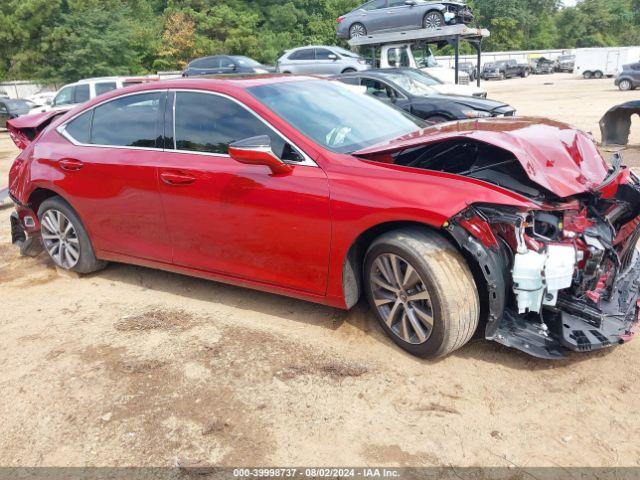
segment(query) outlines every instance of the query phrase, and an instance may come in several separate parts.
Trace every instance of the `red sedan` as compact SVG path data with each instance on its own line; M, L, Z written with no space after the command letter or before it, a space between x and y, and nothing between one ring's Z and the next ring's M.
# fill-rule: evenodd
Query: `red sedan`
M25 254L36 254L43 247L58 267L86 274L100 269L110 261L144 265L282 294L347 309L365 295L384 329L398 345L417 356L442 357L467 343L478 329L487 338L543 358L557 358L568 350L589 351L630 340L638 323L640 267L636 246L640 233L640 189L637 178L617 161L609 169L590 137L562 123L526 118L463 121L426 128L418 119L340 83L312 78L276 76L217 80L197 79L156 82L112 92L60 116L52 113L10 121L10 133L22 151L11 168L9 186L17 210L12 217L13 240Z

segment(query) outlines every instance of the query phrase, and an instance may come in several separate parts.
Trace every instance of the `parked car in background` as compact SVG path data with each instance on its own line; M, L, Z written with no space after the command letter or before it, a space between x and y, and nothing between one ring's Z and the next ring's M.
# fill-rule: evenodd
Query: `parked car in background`
M367 93L381 100L392 104L418 117L431 123L439 123L454 120L465 120L471 118L482 118L515 115L515 109L505 103L480 98L465 96L443 95L434 89L432 79L419 70L406 68L407 69L393 69L375 70L345 74L337 77L338 80L351 85L359 85L365 87Z
M31 103L25 100L19 99L0 98L0 127L5 128L7 121L29 113L30 109Z
M137 264L273 292L349 310L366 297L382 328L397 345L414 355L439 358L460 348L476 334L542 358L560 358L570 351L587 352L627 343L638 331L640 262L636 249L640 232L637 217L640 206L640 186L637 177L616 160L610 168L590 136L558 121L527 118L484 118L425 127L422 120L334 81L298 76L256 76L246 79L204 79L196 85L187 79L131 87L126 93L113 91L55 119L30 116L9 120L10 136L22 150L10 168L9 188L16 207L10 218L13 243L42 247L57 267L85 274L103 269L108 261Z
M543 57L539 57L541 58L536 58L531 60L531 72L536 75L547 74L553 74L555 69L554 65L554 61Z
M213 56L202 57L191 61L181 75L185 77L207 75L234 74L264 74L269 73L269 69L265 66L254 60L246 56L226 55L217 55Z
M35 104L36 108L40 106L51 105L56 94L56 92L52 91L42 91L26 98Z
M337 37L346 39L373 34L425 28L430 29L440 28L446 25L463 24L471 23L474 17L470 9L466 4L456 1L446 1L442 2L421 0L373 0L364 4L347 14L339 17L337 21Z
M50 104L46 104L32 109L30 113L40 113L52 110L65 110L86 102L100 95L124 86L124 77L99 77L95 78L85 79L78 82L66 85L58 90Z
M459 62L459 71L464 73L468 75L471 82L475 81L478 75L478 71L476 65L471 62ZM455 66L451 67L455 69Z
M520 64L514 59L509 59L485 64L482 71L482 78L486 80L495 79L502 80L515 77L527 77L531 72L529 66Z
M576 59L575 55L563 55L558 58L556 64L556 71L560 72L564 72L573 73L575 66L575 59Z
M620 90L625 91L632 90L640 86L640 62L636 62L638 63L628 64L623 66L621 71L616 78L614 83Z
M343 73L366 70L370 69L371 65L366 62L360 55L340 47L332 46L307 46L286 51L278 60L276 64L276 71L280 73L291 74L322 74L335 75Z

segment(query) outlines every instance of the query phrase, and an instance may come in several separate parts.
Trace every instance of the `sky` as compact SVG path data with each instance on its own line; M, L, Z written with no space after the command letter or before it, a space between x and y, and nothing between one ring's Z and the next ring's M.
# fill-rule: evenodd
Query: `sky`
M577 0L563 0L564 5L567 6L575 6Z

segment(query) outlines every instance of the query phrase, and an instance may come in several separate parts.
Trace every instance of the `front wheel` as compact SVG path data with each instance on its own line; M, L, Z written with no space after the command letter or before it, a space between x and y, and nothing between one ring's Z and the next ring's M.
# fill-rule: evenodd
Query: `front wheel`
M364 272L367 297L382 327L395 343L412 354L424 358L433 358L446 355L461 347L471 339L478 325L480 308L477 289L471 271L461 254L447 241L436 233L418 228L407 228L382 235L371 245L366 255Z
M628 80L624 79L619 82L619 89L622 91L627 91L632 89L632 83Z
M423 19L423 28L428 29L435 29L444 26L445 20L444 22L444 17L441 12L435 11L431 11L426 14Z
M60 197L53 197L44 201L37 212L41 227L41 234L43 245L55 265L63 269L81 273L90 273L106 267L106 262L96 259L89 237L79 217L69 204Z

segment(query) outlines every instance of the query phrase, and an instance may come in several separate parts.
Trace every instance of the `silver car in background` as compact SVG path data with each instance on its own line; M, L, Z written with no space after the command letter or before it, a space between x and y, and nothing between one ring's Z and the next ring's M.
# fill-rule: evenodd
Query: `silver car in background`
M427 29L435 29L450 25L471 23L474 19L473 13L465 3L458 1L404 0L372 0L337 19L337 37L347 39L374 34L402 31L422 28Z
M286 51L278 60L276 64L276 71L280 73L291 74L304 74L337 75L345 73L368 70L372 67L358 54L342 48L334 46L307 46Z

